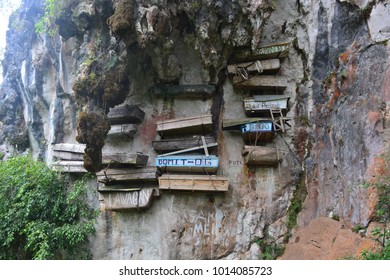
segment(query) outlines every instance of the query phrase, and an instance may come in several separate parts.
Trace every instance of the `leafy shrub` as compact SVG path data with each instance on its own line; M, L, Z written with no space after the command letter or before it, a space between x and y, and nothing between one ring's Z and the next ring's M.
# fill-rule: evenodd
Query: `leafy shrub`
M85 179L76 181L71 184L69 179L47 167L44 163L35 161L30 156L19 156L0 163L0 259L53 259L76 258L88 258L87 239L94 231L94 221L96 217L96 212L89 208L86 202L86 188Z

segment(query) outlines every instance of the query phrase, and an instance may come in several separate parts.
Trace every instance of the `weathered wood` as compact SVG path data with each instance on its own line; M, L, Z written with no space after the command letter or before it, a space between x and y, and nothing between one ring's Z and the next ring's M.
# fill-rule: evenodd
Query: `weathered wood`
M101 192L104 200L104 210L121 210L138 209L147 208L150 206L154 190L155 189L149 188L144 188L139 190L133 191L127 191Z
M160 135L174 135L191 133L195 134L200 133L202 134L211 131L212 123L212 115L204 115L202 116L198 116L183 118L173 119L157 122L157 130Z
M55 144L51 147L55 151L65 152L80 153L84 153L84 150L86 146L85 144L78 144L64 143L58 143L60 144Z
M108 133L108 137L115 138L122 138L120 137L127 138L132 138L137 131L138 129L138 125L134 124L122 124L118 125L111 125L111 128Z
M109 122L111 125L118 124L137 124L142 122L144 118L145 113L138 106L125 104L126 105L119 105L113 108L111 108L108 114Z
M162 190L200 191L207 192L224 192L228 191L229 183L227 178L219 176L199 175L173 175L163 174L159 179L159 189Z
M269 113L269 110L273 108L278 108L282 110L287 110L288 108L288 101L290 97L291 96L285 95L258 95L260 96L255 96L252 98L245 98L244 100L244 104L245 112L250 115L252 115L258 113Z
M52 164L52 169L55 170L66 173L87 173L87 171L84 167L84 162L82 161L57 161Z
M283 42L279 43L270 45L262 46L254 50L250 49L240 50L236 50L231 57L230 61L237 62L243 62L247 61L260 60L278 58L283 58L287 56L290 48L291 44L290 42Z
M157 167L145 167L143 168L131 169L127 168L105 169L97 173L96 173L98 181L107 185L126 182L127 181L156 181L157 177Z
M245 74L254 72L261 73L264 71L272 70L276 70L280 68L280 60L278 59L271 59L267 60L260 60L242 63L227 65L228 74L241 75L245 75Z
M251 123L267 121L272 121L272 119L270 118L242 118L240 119L223 119L222 129L226 131L227 130L236 130L241 131L242 125Z
M170 85L160 84L152 87L151 92L153 95L161 97L192 97L211 98L215 91L215 86L206 84L204 85Z
M58 151L53 151L53 156L57 158L58 159L62 160L77 161L83 161L84 159L83 153L78 153Z
M265 89L263 90L273 89L280 90L280 92L287 88L287 82L286 78L282 76L262 75L255 75L257 76L253 76L246 80L242 80L240 77L236 76L233 77L233 85L235 88L244 89Z
M126 164L138 166L145 166L147 163L149 156L147 155L136 153L133 154L129 153L103 153L102 156L102 163L105 164L109 164L114 162L122 164Z
M267 165L274 166L278 164L281 160L279 153L277 149L277 148L270 147L256 146L244 146L243 151L242 149L242 154L244 157L244 162L249 165Z
M146 166L148 159L148 155L137 153L128 153L124 152L120 153L114 153L102 152L102 162L105 166L114 162L122 164L140 166ZM82 162L84 159L84 151L85 145L79 144L75 144L61 143L53 145L53 155L62 160L66 160L63 162L74 161L78 161Z
M200 146L202 145L202 140L201 136L198 136L190 138L168 139L164 139L157 141L153 141L152 143L154 150L158 152L159 153L168 152L187 149ZM205 136L205 138L206 144L210 144L215 143L215 141L213 137L209 136Z
M192 155L185 155L181 156L171 156L157 157L155 160L155 165L161 170L165 172L167 171L186 172L204 173L208 174L215 173L218 168L218 157L214 156Z

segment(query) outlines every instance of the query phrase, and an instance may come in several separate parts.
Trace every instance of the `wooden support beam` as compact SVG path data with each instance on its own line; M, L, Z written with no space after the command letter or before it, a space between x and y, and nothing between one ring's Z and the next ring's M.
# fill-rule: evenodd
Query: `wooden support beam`
M152 142L153 148L159 153L175 151L180 150L184 150L189 148L201 146L203 142L202 143L202 138L201 136L197 136L195 137L187 138L165 139L160 140ZM214 137L210 136L205 136L204 139L205 137L206 144L210 144L215 143Z
M109 123L112 125L117 124L138 124L142 122L144 118L145 113L138 106L125 104L126 105L119 105L113 108L111 108L107 115L109 119Z
M276 166L281 160L279 153L277 149L278 148L259 146L244 146L243 151L242 149L242 154L244 157L244 162L249 165L261 165Z
M278 58L282 58L287 57L292 42L282 42L280 43L270 45L262 46L254 50L250 49L250 48L242 50L236 50L231 57L230 61L235 62L241 62L259 60Z
M215 86L206 84L204 85L177 85L159 84L151 88L151 93L156 96L161 97L183 97L185 98L190 97L211 98L215 91Z
M280 67L280 60L278 59L270 59L268 60L258 60L249 62L233 64L227 66L228 74L234 75L238 75L243 74L242 70L246 73L252 73L254 72L261 73L264 71L274 70L278 70Z
M244 89L262 89L266 90L271 89L276 89L282 91L287 88L287 79L283 76L261 75L257 75L252 77L251 77L247 80L242 79L240 76L234 76L233 79L233 85L235 88Z
M219 176L199 175L173 175L163 174L159 179L159 190L186 191L190 191L213 192L228 192L229 183L227 178Z

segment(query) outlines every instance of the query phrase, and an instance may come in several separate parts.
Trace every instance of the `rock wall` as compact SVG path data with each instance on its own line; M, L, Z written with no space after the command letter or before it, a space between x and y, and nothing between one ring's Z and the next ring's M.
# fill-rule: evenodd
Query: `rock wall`
M120 212L104 210L104 203L96 192L97 180L91 179L91 205L103 208L96 225L96 235L90 239L94 259L261 259L270 249L275 256L280 248L290 240L296 224L302 229L317 217L331 216L340 218L348 228L358 224L367 227L371 220L375 203L374 191L360 186L371 177L375 159L381 153L386 141L390 97L389 86L389 16L388 1L264 1L245 0L231 1L101 0L67 1L57 20L58 35L36 34L34 25L42 14L42 1L25 0L21 9L12 16L7 38L7 50L3 65L5 77L0 92L0 149L5 157L30 150L37 157L51 164L53 160L52 145L56 143L75 143L83 129L77 129L80 113L97 113L104 117L110 107L123 103L139 106L146 114L133 139L125 141L100 138L105 141L103 152L139 152L149 155L148 165L153 166L156 155L151 141L160 139L155 127L158 121L174 118L212 114L214 135L218 143L219 168L217 174L229 178L229 191L225 194L161 191L148 209ZM241 152L244 142L240 133L222 130L223 120L245 118L242 101L250 92L234 88L226 67L234 51L245 47L255 50L260 46L291 41L288 56L282 60L279 74L288 78L285 93L291 95L288 115L291 119L292 129L276 137L274 143L283 154L283 161L276 167L253 167L245 165ZM162 83L185 85L212 84L216 89L212 98L154 97L150 91L153 86ZM295 258L303 258L312 254L303 254ZM97 146L92 153L100 152Z

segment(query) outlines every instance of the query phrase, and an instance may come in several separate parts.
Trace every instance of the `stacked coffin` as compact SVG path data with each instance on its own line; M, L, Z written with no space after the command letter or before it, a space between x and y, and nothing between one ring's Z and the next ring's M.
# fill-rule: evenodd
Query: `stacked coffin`
M213 192L228 191L228 181L226 178L214 175L217 171L218 167L218 157L214 155L209 155L209 149L218 145L210 135L212 126L212 119L211 115L204 115L194 117L174 119L157 122L157 130L160 135L161 139L153 142L153 146L158 153L163 153L156 157L155 164L163 174L159 179L159 189L166 190L176 190ZM204 154L198 153L203 150Z
M246 163L260 165L276 165L281 161L277 148L266 146L274 140L275 132L281 131L285 132L290 126L289 122L291 118L285 117L288 110L288 103L290 96L282 94L287 87L287 80L284 76L278 75L280 64L280 58L286 57L291 43L282 43L273 45L261 47L256 50L250 50L235 52L232 57L232 63L227 67L228 73L232 76L233 86L238 89L245 90L251 95L243 100L245 113L248 118L235 120L223 120L223 130L237 130L241 131L245 145L242 152Z
M98 190L102 196L104 201L104 208L107 210L125 210L146 208L150 206L153 195L158 195L157 186L157 179L158 175L157 168L153 166L147 166L148 156L138 153L134 154L130 154L127 161L114 160L105 166L105 168L96 174L98 182L100 183ZM127 141L133 137L138 128L138 124L142 122L145 114L138 106L132 105L120 105L111 109L108 114L109 121L111 125L111 129L108 136L117 140ZM133 158L132 162L129 160L131 155ZM125 155L125 152L119 155ZM104 162L104 155L103 153L103 164Z

